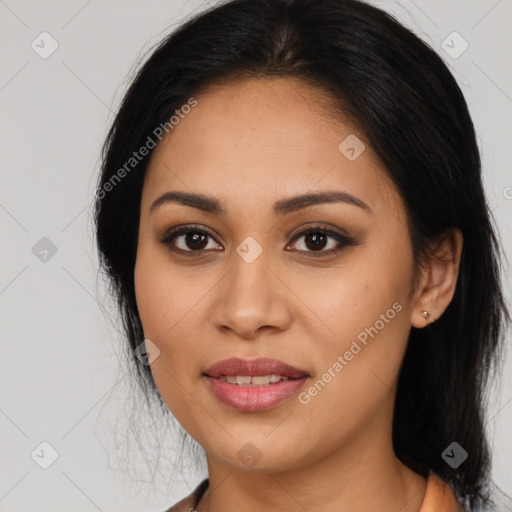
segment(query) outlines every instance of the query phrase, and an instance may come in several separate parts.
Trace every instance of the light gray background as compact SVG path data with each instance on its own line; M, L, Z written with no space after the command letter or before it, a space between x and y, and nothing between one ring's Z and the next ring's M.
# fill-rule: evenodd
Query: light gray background
M126 401L116 350L124 341L115 327L117 317L96 277L97 267L90 208L98 167L100 147L136 59L190 14L208 5L205 1L162 0L138 1L102 0L44 1L0 0L0 169L2 180L0 191L0 215L2 243L0 273L0 308L4 356L0 361L1 396L0 403L0 511L162 511L193 489L205 472L187 472L183 478L174 477L170 491L157 491L118 470L98 438L98 417L109 415L118 402ZM406 0L373 2L394 14L436 49L449 64L467 99L478 133L483 159L487 194L497 220L508 258L512 253L512 179L510 151L512 130L512 76L510 62L512 46L512 0ZM510 438L512 412L511 353L508 354L501 387L492 396L488 426L494 450L494 479L505 490L512 493L512 442ZM45 30L58 42L58 49L45 60L31 48L31 42ZM58 459L47 469L42 469L30 455L45 440L58 452ZM467 50L455 60L440 45L455 30L470 44ZM44 264L31 250L45 236L57 247L57 253Z

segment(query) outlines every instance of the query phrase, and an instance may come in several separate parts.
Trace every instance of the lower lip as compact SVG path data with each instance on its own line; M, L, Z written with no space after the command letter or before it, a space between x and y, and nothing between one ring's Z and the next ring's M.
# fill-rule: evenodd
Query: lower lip
M260 411L272 408L280 404L296 394L303 386L308 377L297 379L291 379L274 384L255 386L242 386L235 384L230 384L223 380L206 376L210 388L216 397L224 403L236 409L243 411Z

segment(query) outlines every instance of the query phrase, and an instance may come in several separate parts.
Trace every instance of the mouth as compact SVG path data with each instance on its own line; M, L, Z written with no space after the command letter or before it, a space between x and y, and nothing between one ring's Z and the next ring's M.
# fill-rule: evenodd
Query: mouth
M292 380L298 380L295 378L291 378L287 376L277 375L272 374L272 375L249 376L229 375L222 375L217 378L230 384L241 386L258 386L273 385L283 381Z
M298 393L310 376L308 372L274 359L263 358L252 360L244 360L237 358L220 361L209 367L203 374L214 396L228 406L243 411L261 411L276 407Z

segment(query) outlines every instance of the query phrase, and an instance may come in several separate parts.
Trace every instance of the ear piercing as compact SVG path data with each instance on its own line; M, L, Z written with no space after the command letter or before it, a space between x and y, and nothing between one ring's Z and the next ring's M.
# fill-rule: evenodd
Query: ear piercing
M430 313L428 311L424 310L422 312L421 310L421 315L426 319L428 320L430 317Z

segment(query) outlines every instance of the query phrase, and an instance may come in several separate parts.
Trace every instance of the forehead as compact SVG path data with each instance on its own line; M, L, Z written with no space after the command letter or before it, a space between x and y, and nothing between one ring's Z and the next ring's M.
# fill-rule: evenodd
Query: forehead
M210 87L195 97L198 105L181 116L179 121L157 146L149 164L144 187L146 195L154 196L170 189L200 192L226 199L226 203L239 203L240 207L248 201L258 200L260 204L290 195L307 192L318 188L339 189L363 198L377 210L383 206L384 195L391 201L400 199L388 194L394 187L384 168L367 143L363 146L364 136L345 120L336 117L328 110L331 100L325 92L312 88L297 80L282 79L260 79ZM365 149L355 160L349 159L344 151L348 139L358 150Z

